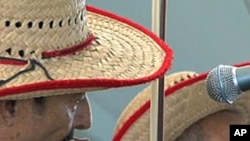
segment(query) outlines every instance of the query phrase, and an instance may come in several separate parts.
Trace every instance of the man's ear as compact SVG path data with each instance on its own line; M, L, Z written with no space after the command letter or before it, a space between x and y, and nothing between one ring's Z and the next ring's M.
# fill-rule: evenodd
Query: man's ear
M3 121L9 125L12 125L14 120L13 119L15 118L16 114L16 101L12 100L8 100L4 101L0 101L0 114Z

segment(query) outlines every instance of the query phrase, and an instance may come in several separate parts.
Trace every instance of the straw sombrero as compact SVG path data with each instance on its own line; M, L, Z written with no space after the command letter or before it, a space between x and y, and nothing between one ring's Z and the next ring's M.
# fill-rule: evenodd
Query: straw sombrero
M166 78L167 88L165 92L165 122L167 126L165 126L165 141L175 141L181 133L191 125L204 117L222 110L229 109L234 109L245 115L246 119L249 119L248 123L250 123L250 105L249 101L250 97L250 94L246 94L239 98L235 103L231 105L217 102L211 99L207 93L206 88L206 79L207 73L202 74L191 78L186 76L191 74L178 73L172 76L171 75ZM149 100L150 92L150 88L146 88L143 92L138 95L128 106L124 111L119 119L115 128L114 136L112 141L149 141L150 129L150 98ZM250 66L250 63L243 63L235 66ZM176 84L172 84L176 81Z
M148 82L162 76L170 68L172 61L173 53L170 47L154 34L145 28L127 19L103 10L90 6L86 6L85 0L1 0L0 3L0 47L0 100L7 99L22 99L35 97L74 93L85 91L90 91L118 87L129 86Z

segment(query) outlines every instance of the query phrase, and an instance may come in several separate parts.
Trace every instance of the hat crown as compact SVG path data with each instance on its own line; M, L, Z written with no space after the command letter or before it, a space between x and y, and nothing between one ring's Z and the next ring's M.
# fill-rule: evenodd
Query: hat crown
M31 54L35 54L37 56L41 56L41 53L45 51L53 51L67 48L79 44L84 41L88 36L87 19L86 12L87 14L85 0L0 0L0 19L1 17L0 26L0 56L5 57L17 58L24 59L29 59Z

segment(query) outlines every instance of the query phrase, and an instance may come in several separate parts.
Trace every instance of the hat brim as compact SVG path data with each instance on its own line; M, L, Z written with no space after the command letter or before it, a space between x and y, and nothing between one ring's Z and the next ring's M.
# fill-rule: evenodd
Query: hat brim
M165 94L165 112L164 110L165 118L164 122L167 126L164 127L165 133L165 140L169 141L173 141L187 128L194 123L207 116L214 113L227 109L234 109L244 114L244 115L248 121L246 122L250 123L250 102L249 104L250 95L248 91L232 105L228 104L222 103L217 102L211 99L207 93L206 88L206 78L208 73L204 73L198 76L181 82L177 84L166 89ZM137 103L132 100L129 107L125 109L124 113L131 113L126 117L121 117L118 119L124 119L118 121L113 139L113 141L131 141L129 140L138 141L149 141L150 129L150 100L146 99L140 99L142 104L138 106L140 108L135 109L131 108L132 103ZM137 97L137 101L140 95L150 95L151 90L146 93L140 93ZM250 64L249 62L236 65L234 66L249 66ZM120 115L123 116L124 114Z
M58 58L47 59L39 63L41 63L49 74L54 80L48 80L42 67L37 67L33 70L21 75L1 86L0 93L0 100L7 99L25 99L35 97L55 95L83 92L111 88L128 86L146 83L163 75L171 66L173 58L173 51L166 43L153 33L147 29L127 19L114 14L91 6L87 6L88 16L88 25L91 32L97 39L92 45L74 55L60 57ZM0 74L0 78L4 80L14 75L24 68L26 66L18 65L6 65L0 64L0 70L7 73Z
M128 105L122 113L119 118L115 127L114 131L116 132L122 127L126 120L128 120L137 110L141 108L142 104L143 105L150 100L152 95L151 96L152 90L152 86L149 86L146 88L133 98L133 99ZM165 89L169 88L183 81L196 76L198 75L198 73L191 71L180 71L182 72L178 72L171 74L167 75L165 78Z

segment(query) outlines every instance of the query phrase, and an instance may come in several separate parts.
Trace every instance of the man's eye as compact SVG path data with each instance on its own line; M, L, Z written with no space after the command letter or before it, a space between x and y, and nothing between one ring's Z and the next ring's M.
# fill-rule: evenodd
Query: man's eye
M74 101L74 104L73 109L76 110L77 110L77 108L79 104L81 101L82 100L78 99Z
M81 100L77 99L76 101L75 99L75 104L78 105L79 104Z

